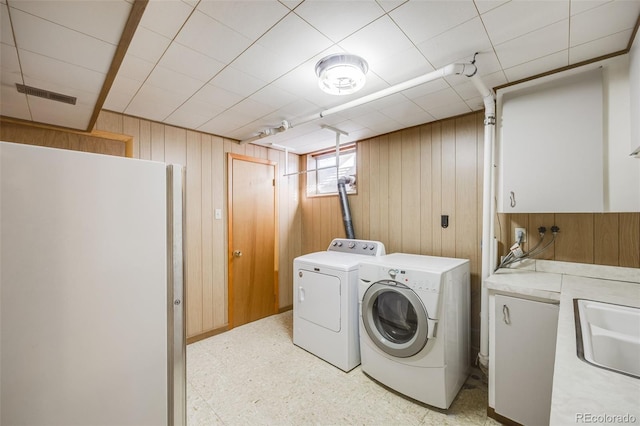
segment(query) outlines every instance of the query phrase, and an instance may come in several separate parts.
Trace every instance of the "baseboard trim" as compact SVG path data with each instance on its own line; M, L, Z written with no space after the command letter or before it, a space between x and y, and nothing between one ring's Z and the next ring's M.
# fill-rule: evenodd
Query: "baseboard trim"
M514 421L497 413L496 413L494 408L488 406L487 409L487 416L503 424L503 425L512 426L522 426L521 424Z
M207 338L220 334L229 330L229 326L227 325L222 327L221 327L193 336L187 338L186 340L186 344L188 345Z
M286 306L279 308L278 313L279 314L293 309L293 305L289 305L287 306Z

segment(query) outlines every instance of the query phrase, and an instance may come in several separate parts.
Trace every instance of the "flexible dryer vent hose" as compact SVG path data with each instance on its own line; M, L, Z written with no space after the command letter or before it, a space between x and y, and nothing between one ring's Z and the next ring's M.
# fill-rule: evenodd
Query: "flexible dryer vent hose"
M353 180L353 178L347 177L343 177L338 180L338 190L345 229L346 234L346 238L351 239L355 239L355 235L349 206L347 196L346 187L346 183L351 183Z

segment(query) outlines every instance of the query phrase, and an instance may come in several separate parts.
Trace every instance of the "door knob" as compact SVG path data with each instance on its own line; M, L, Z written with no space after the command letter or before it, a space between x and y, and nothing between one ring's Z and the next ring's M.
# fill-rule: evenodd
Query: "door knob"
M240 257L242 256L242 252L240 250L236 250L233 252L233 256L236 257Z

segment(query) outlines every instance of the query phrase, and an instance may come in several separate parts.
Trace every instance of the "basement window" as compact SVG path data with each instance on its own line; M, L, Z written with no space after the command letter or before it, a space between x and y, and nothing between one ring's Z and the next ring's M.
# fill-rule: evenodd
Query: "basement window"
M337 186L338 178L343 177L352 177L353 183L346 185L347 193L353 194L357 193L355 180L356 174L356 144L350 144L340 148L339 159L339 166L336 171L336 150L332 149L309 154L307 156L307 196L337 195L338 191Z

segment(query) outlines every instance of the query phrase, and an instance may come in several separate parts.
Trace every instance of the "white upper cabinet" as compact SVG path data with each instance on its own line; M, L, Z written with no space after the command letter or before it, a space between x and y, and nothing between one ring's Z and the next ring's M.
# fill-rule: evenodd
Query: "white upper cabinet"
M496 132L498 147L499 211L507 213L524 212L600 212L604 210L603 113L603 93L602 70L598 68L561 77L553 77L509 87L498 91L498 124Z
M498 211L505 213L640 212L640 155L635 157L629 154L640 146L640 49L634 46L630 54L621 55L599 62L497 90L497 111L496 148Z

